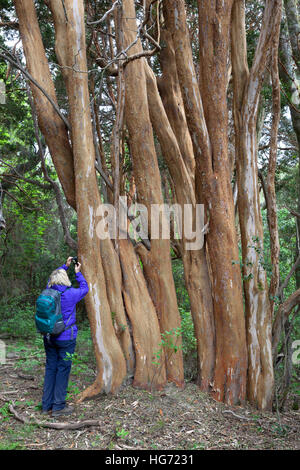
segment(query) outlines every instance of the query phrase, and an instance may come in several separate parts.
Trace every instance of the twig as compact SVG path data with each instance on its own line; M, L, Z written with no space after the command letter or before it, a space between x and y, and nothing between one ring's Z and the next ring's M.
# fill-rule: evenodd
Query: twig
M251 418L246 417L244 416L238 415L231 410L225 410L221 412L224 413L222 414L228 413L232 414L235 417L239 419L248 420L246 421L251 421Z
M98 24L105 21L108 16L113 12L118 5L120 5L120 1L118 0L116 0L110 10L107 11L99 20L91 22L87 21L87 25L91 25Z
M22 180L31 184L32 184L36 185L42 189L46 190L51 189L51 186L50 185L46 185L38 181L33 180L28 178L26 178L19 173L14 167L0 158L0 163L7 166L12 169L15 173L15 175L11 174L6 174L2 173L1 176L1 177L6 176L9 178L21 179Z
M102 168L100 168L99 164L95 160L95 167L98 172L105 182L109 188L113 191L113 186L111 182L109 180L107 176L104 172Z
M8 27L14 29L18 29L19 27L19 23L14 21L10 21L8 22L0 22L0 27Z
M278 296L280 299L283 295L283 292L285 288L286 288L288 284L290 279L300 264L300 255L299 255L296 261L290 270L288 274L285 279L279 287L278 290Z
M18 372L17 376L18 374L18 378L19 377L26 380L34 380L35 378L34 376L21 373L22 372Z
M40 443L29 443L25 445L27 446L42 446L47 444L47 440L46 442Z
M288 206L284 205L283 207L287 209L291 214L298 218L300 218L300 213L294 210L289 208Z
M6 54L0 53L0 58L4 58L3 59L8 61L15 67L21 71L24 76L28 79L42 92L52 105L55 110L60 117L63 121L68 129L68 130L72 130L68 121L63 115L59 109L57 105L51 97L37 81L32 77L30 73L26 70L18 63L18 60L15 56L13 60L9 55L13 55L8 51L4 51L6 52Z
M6 190L3 190L4 194L5 193L11 198L22 208L30 211L34 211L40 209L38 208L32 208L25 206L16 198L10 193Z

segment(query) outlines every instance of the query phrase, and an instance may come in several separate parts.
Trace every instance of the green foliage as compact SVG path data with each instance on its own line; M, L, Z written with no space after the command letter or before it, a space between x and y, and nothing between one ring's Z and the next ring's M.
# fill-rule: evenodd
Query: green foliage
M2 301L0 304L1 319L0 324L0 332L9 334L14 337L19 338L31 338L37 335L34 319L34 311L30 303L23 303L24 298L23 296L4 303Z
M189 311L190 309L190 303L188 294L187 290L185 286L184 273L184 269L183 264L181 259L175 259L177 260L173 260L172 265L173 276L176 290L177 299L179 307L185 310L185 311Z
M65 357L64 360L68 361L72 361L72 375L79 375L86 372L88 370L88 366L84 362L82 357L76 352L72 354L71 354L67 352Z
M157 366L161 366L161 358L164 351L170 359L170 356L177 353L182 347L179 343L178 339L179 339L182 333L182 327L177 327L179 328L174 328L169 331L165 331L165 332L160 334L162 339L159 344L160 348L156 351L155 351L153 355L154 359L151 363Z
M5 403L0 409L0 414L2 418L1 420L2 422L5 421L9 420L10 411L9 410L9 403Z
M25 450L25 447L21 444L17 442L12 442L4 440L0 442L0 450Z
M123 427L119 426L121 425L121 422L118 421L116 424L115 433L116 437L122 439L126 439L129 433L129 431L126 431Z
M179 309L181 317L181 322L182 344L182 348L184 355L188 355L196 351L196 340L194 332L194 326L192 318L191 313L190 311L186 311L181 307L179 307Z

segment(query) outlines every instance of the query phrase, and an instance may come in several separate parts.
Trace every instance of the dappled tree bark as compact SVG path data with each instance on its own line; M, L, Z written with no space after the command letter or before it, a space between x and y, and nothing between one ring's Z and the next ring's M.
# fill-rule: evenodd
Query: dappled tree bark
M184 108L177 72L174 47L171 34L165 27L161 32L161 40L162 48L159 54L159 58L162 70L162 75L157 78L158 89L169 121L177 140L180 151L190 178L194 184L195 174L195 162L192 143L188 129L185 115Z
M70 121L72 128L72 143L73 147L76 193L76 202L78 221L78 240L79 254L83 267L83 271L90 287L86 300L95 352L98 372L95 382L82 393L80 399L99 393L103 389L107 392L115 392L122 382L126 373L125 359L114 329L108 300L104 274L100 251L100 244L96 232L96 212L101 203L95 171L95 154L89 102L88 80L85 47L84 11L82 0L75 5L72 0L68 0L64 2L67 21L65 21L64 40L59 44L63 51L62 60L66 61L63 65L69 67L67 74L67 89L68 93ZM53 11L61 6L52 2Z
M234 207L229 173L226 130L227 126L226 98L227 76L226 63L231 7L231 2L224 2L217 17L216 6L199 3L199 29L204 32L200 39L200 50L202 77L201 96L194 68L186 20L184 1L165 1L164 15L167 27L172 35L176 59L177 71L183 99L187 121L193 145L196 162L196 184L197 202L204 203L209 225L207 240L212 277L212 289L216 338L216 359L213 386L213 397L233 404L244 400L246 389L246 373L247 365L245 343L245 331L240 272L239 266L232 262L238 259L238 248L234 220ZM212 97L212 90L206 90L210 85L217 94ZM212 26L215 22L219 26L213 33ZM205 79L206 69L209 74L206 86ZM201 100L205 101L204 107Z
M269 295L272 318L275 305L275 296L277 296L280 278L279 265L279 255L280 251L277 214L277 210L275 184L275 177L277 158L278 129L280 118L280 88L278 64L278 58L279 36L280 24L279 20L276 26L277 29L276 36L272 45L271 54L271 68L272 90L272 123L270 141L270 146L268 170L266 185L267 195L266 203L267 205L267 215L270 238L271 257L272 269L272 274L269 287Z
M149 294L144 276L138 258L130 241L126 240L119 240L120 248L120 257L124 281L123 286L123 294L127 313L132 325L132 332L135 351L135 369L133 385L139 387L150 390L155 389L161 389L166 383L166 370L165 365L164 352L160 344L161 340L159 323L154 305Z
M205 246L200 250L187 250L185 246L187 242L183 225L181 245L181 254L184 266L185 284L188 291L191 304L191 309L195 330L195 334L197 342L198 376L197 382L202 390L209 391L213 376L215 357L215 337L212 300L211 293L211 285L209 276L205 250ZM193 181L190 177L191 167L190 161L193 156L192 148L190 154L190 159L184 159L179 146L180 138L188 139L189 134L184 117L184 110L179 114L174 111L172 128L166 112L171 106L173 94L161 78L161 86L165 86L164 97L168 103L166 111L160 97L154 73L145 62L145 67L147 82L147 92L150 116L153 127L158 139L173 182L177 202L180 206L183 215L186 203L195 207L195 195ZM179 135L172 130L179 128L181 123L182 130ZM179 100L181 96L180 89L177 89L177 96ZM173 69L177 70L174 62Z
M182 258L186 286L189 296L198 349L198 382L202 390L212 392L213 398L233 405L244 402L247 392L250 402L263 409L270 409L274 382L271 345L272 303L267 296L276 294L278 283L278 238L275 191L276 146L280 103L276 61L276 56L281 6L281 0L267 0L258 44L252 68L248 70L243 0L198 1L199 25L199 65L196 73L183 0L163 0L161 10L158 4L154 15L148 15L152 0L145 1L145 26L156 17L157 38L151 38L141 22L136 20L135 2L131 0L111 3L112 10L104 15L109 37L103 58L96 36L91 32L88 48L95 47L90 56L101 67L108 66L107 50L111 55L111 65L105 70L117 79L108 83L108 97L114 106L110 157L103 147L99 117L101 113L94 98L98 92L98 79L91 80L87 68L83 0L48 0L55 28L55 51L65 84L68 101L68 121L56 111L43 92L31 84L40 127L50 151L68 202L77 210L79 254L90 289L86 300L97 365L96 381L81 394L80 400L102 392L116 392L127 374L134 377L133 386L159 390L170 380L183 386L183 360L180 335L174 335L177 352L162 347L161 334L179 329L181 324L172 272L169 240L151 237L151 221L149 217L147 238L134 247L130 240L99 240L95 229L101 201L95 167L108 187L107 198L118 209L119 195L128 190L129 199L144 204L150 217L154 205L163 205L164 197L155 139L169 170L163 169L165 200L174 200L183 209L189 203L195 212L196 204L203 204L205 209L204 246L200 249L186 250L187 237L183 225L182 240L176 240L176 253ZM274 270L270 291L263 263L263 230L259 202L257 160L257 113L262 82L272 41L273 110L274 116L266 193ZM15 0L28 71L56 104L55 92L41 38L33 1ZM235 159L228 154L228 86L230 74L228 63L231 54L234 100ZM235 208L231 184L234 160L237 170L239 218L242 246L244 299L243 294L235 220ZM147 58L158 48L162 46L159 57L162 73L157 79ZM280 319L276 317L273 332L276 344ZM124 148L123 109L128 133ZM115 22L115 35L111 34L112 14ZM133 166L122 174L122 164ZM169 199L169 184L173 194ZM160 227L166 215L163 211Z
M232 39L232 60L234 83L234 111L235 123L239 218L241 231L247 336L248 354L248 397L251 403L256 404L263 409L270 409L272 404L274 378L273 371L271 349L271 329L272 321L266 272L264 268L263 249L263 230L258 188L256 122L260 91L268 53L272 39L279 33L278 26L281 13L281 1L272 2L267 0L258 44L250 73L247 64L244 13L244 4L242 0L234 3L233 16Z
M129 135L130 148L133 164L133 170L138 197L138 201L146 206L150 217L152 204L163 204L161 182L148 107L146 81L144 65L145 58L141 58L130 62L126 66L124 75L126 91L125 102L125 117ZM151 250L140 252L143 264L143 270L152 300L156 309L160 324L161 332L170 331L180 327L180 317L178 309L175 288L172 274L170 254L170 241L161 239L151 239ZM133 0L124 0L122 7L123 11L122 26L124 37L123 43L125 48L134 42L136 38L136 29L135 8ZM179 349L166 364L168 380L173 381L179 385L183 385L183 364L182 351ZM139 39L130 49L130 55L143 52ZM180 337L174 338L180 347L181 342ZM151 232L151 226L149 221L149 235Z
M281 81L288 97L288 102L293 126L298 146L299 172L297 188L298 192L297 211L300 212L300 94L299 89L300 71L299 48L295 39L299 39L300 22L294 2L288 0L284 2L292 54L290 53L289 42L283 25L281 29L281 35L279 45L279 72ZM296 252L295 259L297 259L300 253L300 220L297 216L296 221L297 232L296 230ZM298 268L295 275L297 288L300 288L300 268Z
M297 70L298 79L300 79L300 57L299 38L300 32L299 11L299 7L296 0L284 0L284 5L285 9L288 28L293 59L296 66Z

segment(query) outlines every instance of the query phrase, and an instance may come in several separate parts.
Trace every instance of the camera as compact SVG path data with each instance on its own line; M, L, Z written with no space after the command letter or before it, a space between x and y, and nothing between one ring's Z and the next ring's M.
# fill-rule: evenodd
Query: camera
M74 265L78 265L78 257L73 257L72 259L72 263L74 263Z

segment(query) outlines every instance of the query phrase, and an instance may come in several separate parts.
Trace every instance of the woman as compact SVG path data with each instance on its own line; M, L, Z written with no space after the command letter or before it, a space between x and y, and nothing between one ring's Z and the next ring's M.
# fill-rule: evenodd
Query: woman
M72 288L67 272L73 257L69 257L64 265L51 273L47 287L57 290L61 293L61 312L66 328L59 336L44 336L44 344L46 355L46 363L44 385L42 401L42 412L46 414L52 412L52 416L57 416L69 414L73 412L73 407L66 405L66 398L68 381L71 369L72 361L67 358L74 353L76 342L77 333L76 318L76 304L85 297L89 290L88 284L80 271L81 267L79 262L75 267L75 277L79 284L79 288Z

